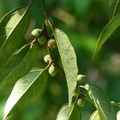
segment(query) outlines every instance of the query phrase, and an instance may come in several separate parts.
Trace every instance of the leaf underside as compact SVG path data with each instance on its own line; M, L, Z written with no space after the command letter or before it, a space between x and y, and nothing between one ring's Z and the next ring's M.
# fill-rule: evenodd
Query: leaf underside
M69 105L71 105L72 101L72 97L74 93L76 86L77 82L76 78L77 80L78 70L77 66L76 55L74 49L71 44L66 34L62 31L56 28L54 32L55 37L57 45L60 55L62 63L64 69L65 75L67 82L68 89L69 99Z

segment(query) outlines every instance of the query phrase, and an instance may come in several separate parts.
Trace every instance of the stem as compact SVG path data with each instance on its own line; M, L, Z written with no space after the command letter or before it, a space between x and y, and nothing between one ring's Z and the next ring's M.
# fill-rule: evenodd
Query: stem
M55 64L58 68L63 74L65 77L65 74L61 67L59 65L55 60L54 62Z
M76 105L79 98L79 95L77 95L74 105Z
M48 52L52 61L50 62L54 63L55 63L55 64L59 70L64 74L62 75L65 75L64 71L62 69L56 61L54 60L51 49L48 47L47 48Z
M45 33L47 32L45 23L45 19L47 19L50 26L53 31L54 31L54 29L51 23L51 22L47 16L45 5L45 0L42 0L42 5L44 18L44 23L42 32L44 32L40 34L34 41L36 41L36 39L37 39L44 33L46 37L47 41L49 38ZM52 61L51 60L51 64L54 63L55 63L55 64L61 72L65 75L64 71L62 69L54 59L52 53L51 49L48 47L47 48L48 52Z
M35 0L32 0L29 5L28 4L27 10L28 12L28 10L31 6Z
M47 18L46 10L45 6L45 2L46 1L42 0L42 4L43 10L44 19Z
M120 107L120 103L116 103L113 101L111 101L111 104L114 106Z

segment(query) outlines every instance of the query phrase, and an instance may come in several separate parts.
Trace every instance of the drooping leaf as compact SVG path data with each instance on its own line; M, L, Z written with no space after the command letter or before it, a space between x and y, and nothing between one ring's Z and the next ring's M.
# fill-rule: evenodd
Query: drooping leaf
M0 63L1 63L0 65L7 59L18 46L21 42L23 39L28 27L30 19L29 11L28 8L24 7L20 7L20 8L15 9L6 14L1 20L0 23Z
M99 114L103 114L101 116L103 117L104 115L105 120L116 120L116 116L115 111L112 105L111 104L110 100L106 93L98 86L94 84L86 84L85 87L86 91L87 90L90 97L93 101L95 105L95 106L97 109Z
M44 89L47 81L47 78L46 71L44 71L41 69L34 69L32 70L26 75L18 80L13 89L10 96L9 97L5 106L4 113L4 120L8 117L13 114L26 104L27 102L39 93Z
M60 110L57 115L57 119L55 120L81 120L82 116L82 113L80 107L77 105L73 106L75 105L71 105L69 106L68 104L64 104L66 105L62 106Z
M117 15L109 21L109 23L105 26L100 34L100 35L97 41L96 47L94 52L94 56L95 56L105 42L113 33L119 26L120 24L120 14Z
M119 0L107 0L107 5L109 16L110 19L112 19L115 15L117 9L118 3L119 5Z
M22 77L30 71L33 66L35 62L37 57L38 49L37 45L36 45L32 43L27 45L26 45L19 50L16 54L9 57L8 60L7 60L1 65L0 70L0 90L10 84L16 81L21 77Z
M69 105L71 105L72 101L72 97L74 93L76 86L77 82L76 78L77 79L78 70L77 66L76 55L74 49L71 44L66 34L62 31L56 28L54 32L55 37L57 45L60 55L62 63L64 69L67 82L68 89L69 99Z

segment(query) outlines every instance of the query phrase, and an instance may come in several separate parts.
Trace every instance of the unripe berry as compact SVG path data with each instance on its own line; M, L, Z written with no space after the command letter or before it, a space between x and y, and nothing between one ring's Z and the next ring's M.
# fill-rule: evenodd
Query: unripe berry
M47 19L45 19L45 23L48 36L50 37L51 36L53 32L49 23ZM52 19L49 19L51 23L52 25L53 23Z
M37 28L35 29L30 33L34 36L37 37L41 31L42 30Z
M54 39L50 39L48 42L48 47L52 49L53 48L55 48L55 40Z
M84 99L82 99L80 98L77 102L77 104L81 107L82 107L86 104L85 103Z
M79 94L80 92L80 90L77 86L74 92L74 94L75 96Z
M46 41L46 40L45 36L42 36L39 38L38 39L39 44L43 45Z
M49 63L51 59L50 60L50 55L49 54L44 57L44 61L47 63Z
M49 68L49 73L53 78L55 76L57 72L57 68L52 64Z
M78 84L81 84L84 80L86 76L87 75L83 75L79 74L77 77L77 80Z

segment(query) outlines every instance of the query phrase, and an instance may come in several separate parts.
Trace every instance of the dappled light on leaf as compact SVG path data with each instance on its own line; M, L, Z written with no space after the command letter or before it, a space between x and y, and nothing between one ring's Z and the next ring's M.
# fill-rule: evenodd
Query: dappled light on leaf
M44 71L41 69L34 69L32 70L26 75L18 80L13 89L12 92L7 101L4 112L4 120L8 117L13 114L17 111L31 99L43 90L45 87L47 79L46 71Z
M29 12L27 8L25 7L21 7L16 9L15 9L6 14L1 20L0 23L0 57L1 55L0 59L0 63L4 62L10 55L18 46L21 43L28 28L30 18L29 20L30 15L29 17Z
M102 114L106 120L116 120L116 116L115 111L112 105L111 104L110 100L105 92L98 86L94 84L86 84L85 87L86 91L87 90L90 97L94 103L96 108L97 109L99 114Z

